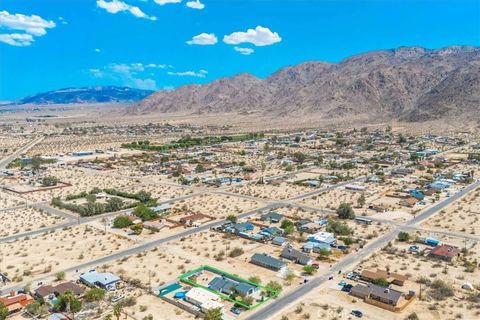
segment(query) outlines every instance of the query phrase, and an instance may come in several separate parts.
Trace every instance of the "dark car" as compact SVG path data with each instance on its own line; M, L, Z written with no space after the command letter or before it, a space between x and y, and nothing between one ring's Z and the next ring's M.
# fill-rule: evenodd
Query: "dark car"
M232 307L230 310L233 314L238 315L240 315L241 311L240 309L236 307Z
M347 284L343 286L341 290L341 291L346 292L350 292L353 286L352 284Z
M363 317L363 313L359 310L353 310L352 309L351 314L358 318L362 318Z

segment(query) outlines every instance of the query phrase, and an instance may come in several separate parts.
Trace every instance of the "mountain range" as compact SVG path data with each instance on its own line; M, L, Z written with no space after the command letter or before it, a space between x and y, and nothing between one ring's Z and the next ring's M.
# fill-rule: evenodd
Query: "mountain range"
M126 114L175 113L197 114L234 113L248 114L252 113L280 117L296 117L314 116L325 119L332 119L356 116L365 116L373 120L394 120L417 122L455 117L480 119L480 48L472 46L452 46L435 50L418 47L401 47L396 49L373 51L347 58L337 63L331 63L312 61L284 68L263 79L247 73L242 73L201 85L194 84L181 87L171 91L161 90L126 108Z
M73 104L96 103L131 103L141 100L154 92L155 91L136 89L128 87L108 86L98 86L94 87L68 88L45 92L17 100L11 103L17 105L32 104L36 105L47 104Z

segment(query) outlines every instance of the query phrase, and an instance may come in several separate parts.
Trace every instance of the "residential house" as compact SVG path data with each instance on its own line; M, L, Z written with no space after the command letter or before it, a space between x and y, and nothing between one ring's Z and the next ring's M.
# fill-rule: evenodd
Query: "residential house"
M296 263L303 265L310 265L313 261L309 256L297 250L290 246L286 246L282 251L281 253L281 257L295 262Z
M278 236L272 239L272 244L280 246L284 246L285 245L288 243L286 239L286 238Z
M329 245L333 245L337 242L333 233L325 232L318 232L314 234L309 236L308 239L309 242L322 243Z
M35 292L35 296L41 298L45 299L49 296L53 295L56 296L61 295L68 291L70 291L76 296L80 296L84 293L85 289L82 287L72 282L64 282L66 283L62 283L55 286L49 285L45 285L38 288L33 292Z
M401 286L403 286L408 277L405 276L397 273L392 273L385 270L376 269L378 270L374 271L376 272L368 270L363 270L360 276L362 280L368 281L369 282L373 282L373 281L381 278L387 280L389 283Z
M455 259L454 258L460 254L460 250L458 247L445 244L443 244L435 247L430 251L428 255L433 257L436 258L447 261L451 261Z
M257 292L258 292L258 287L252 285L247 283L242 282L238 282L226 277L216 277L208 284L208 288L212 290L229 296L233 294L237 294L241 296L249 296Z
M251 258L250 263L267 268L272 270L277 271L287 268L287 264L283 261L279 259L273 257L264 253L264 254L255 253Z
M368 284L367 286L360 284L358 284L351 288L350 295L363 299L370 299L382 302L389 305L396 306L401 297L403 293L399 291L392 289L372 284Z
M221 298L217 295L205 289L196 287L189 290L185 295L185 301L186 301L200 308L202 312L207 312L208 310L218 308L223 309L224 305L219 302Z
M80 281L86 285L90 287L99 287L105 290L110 290L115 289L116 285L120 282L120 278L113 274L108 272L102 273L101 273L94 270L80 275Z
M265 214L263 214L260 218L260 220L263 221L272 223L276 223L280 222L283 218L283 215L279 213L275 212L269 212Z
M2 296L0 297L0 301L7 309L9 313L10 314L12 314L22 311L24 307L34 302L34 298L27 294L19 294L14 291L11 291L9 295Z

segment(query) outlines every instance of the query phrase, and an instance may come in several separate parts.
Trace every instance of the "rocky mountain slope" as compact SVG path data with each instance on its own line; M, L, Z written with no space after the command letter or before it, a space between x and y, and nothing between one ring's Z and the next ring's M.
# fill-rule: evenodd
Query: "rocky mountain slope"
M97 87L68 88L41 93L12 102L17 105L30 104L62 104L85 103L127 103L139 101L153 93L153 91L136 89L127 87L106 86L104 87Z
M267 114L278 117L307 116L314 116L326 119L344 118L351 116L366 116L373 120L388 120L421 121L440 119L451 116L460 117L480 117L480 48L469 46L454 46L436 50L431 50L419 47L402 47L398 49L375 51L350 57L336 64L314 61L284 68L262 80L252 75L243 73L227 78L223 78L204 85L187 85L172 91L159 91L127 109L127 114L139 114L176 112L197 114L230 112Z

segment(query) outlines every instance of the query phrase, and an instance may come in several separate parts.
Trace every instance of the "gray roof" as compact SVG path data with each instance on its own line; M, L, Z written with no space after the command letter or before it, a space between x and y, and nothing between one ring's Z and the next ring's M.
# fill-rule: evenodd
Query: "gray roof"
M209 289L222 293L226 294L230 294L235 292L243 296L245 296L254 292L257 291L257 287L254 286L247 283L237 282L228 278L224 277L216 277L208 285Z
M271 212L264 214L261 216L261 220L266 221L280 221L283 217L283 215L279 213L275 212Z
M256 253L251 257L251 263L275 269L281 269L286 266L286 263L279 259L273 257L266 254L262 254Z
M379 298L383 300L387 300L392 301L395 305L402 295L402 292L388 288L387 288L373 284L369 284L366 286L361 284L357 284L350 290L353 295L365 297L371 296L373 298Z
M291 260L292 260L300 264L304 265L308 264L312 262L312 259L307 255L289 246L288 246L283 249L281 253L281 257Z

